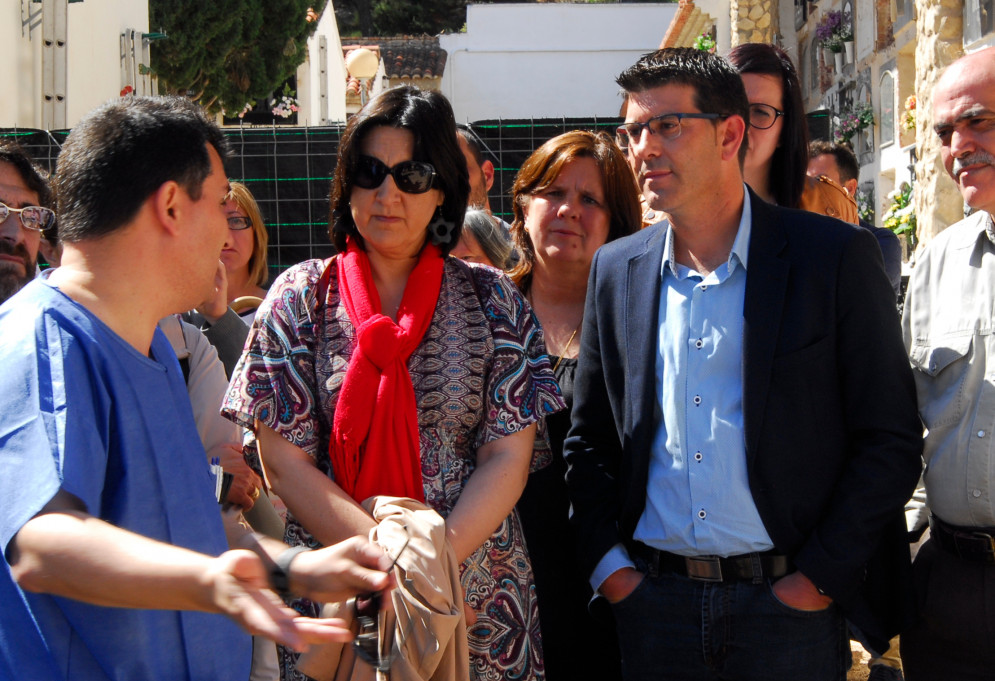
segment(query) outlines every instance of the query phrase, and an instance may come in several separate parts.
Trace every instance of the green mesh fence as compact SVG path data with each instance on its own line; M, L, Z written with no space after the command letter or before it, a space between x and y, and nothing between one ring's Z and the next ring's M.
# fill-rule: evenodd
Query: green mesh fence
M234 152L225 166L230 178L244 182L250 189L258 202L269 233L269 264L271 279L291 265L310 258L326 258L334 252L328 237L328 193L337 158L337 150L344 126L314 127L271 126L224 129ZM493 213L509 222L512 216L510 192L516 173L527 157L547 139L574 129L611 132L620 123L618 118L561 118L557 119L487 120L471 123L470 127L478 138L485 155L495 166L495 183L489 195ZM69 131L49 131L29 129L0 129L0 137L14 138L44 167L53 172L57 156Z

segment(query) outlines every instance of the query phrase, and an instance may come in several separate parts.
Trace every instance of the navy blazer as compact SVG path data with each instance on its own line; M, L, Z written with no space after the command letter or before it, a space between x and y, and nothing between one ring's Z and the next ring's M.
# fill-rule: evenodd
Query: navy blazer
M798 568L837 602L879 650L911 614L908 549L902 508L914 490L921 468L922 435L912 374L902 340L892 291L871 233L833 218L771 206L751 193L752 225L744 305L743 389L744 433L750 489L761 518L777 550L790 556ZM661 414L654 397L657 323L662 259L667 226L665 222L602 247L595 255L589 280L571 427L565 446L574 527L580 540L581 566L588 576L613 545L631 545L634 529L644 509L651 447Z

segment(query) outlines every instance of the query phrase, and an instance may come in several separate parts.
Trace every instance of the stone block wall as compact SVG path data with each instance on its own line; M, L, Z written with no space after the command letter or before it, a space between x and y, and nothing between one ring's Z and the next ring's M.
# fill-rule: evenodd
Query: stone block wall
M916 29L917 38L915 55L916 73L917 120L916 145L918 161L916 165L915 202L920 243L926 243L933 236L960 219L963 214L963 201L958 189L943 167L939 141L932 129L932 92L943 69L963 54L963 0L915 0L918 13Z
M894 44L894 29L892 15L892 4L893 0L874 0L874 7L876 23L875 50L880 51Z
M758 42L773 43L775 34L779 32L777 18L779 14L778 0L730 0L730 16L733 29L731 38L733 46L745 43Z

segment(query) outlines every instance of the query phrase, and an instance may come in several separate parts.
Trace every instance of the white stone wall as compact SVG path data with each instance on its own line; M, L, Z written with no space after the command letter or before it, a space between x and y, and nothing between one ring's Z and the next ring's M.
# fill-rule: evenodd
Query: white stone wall
M106 100L119 96L123 85L120 52L120 36L127 29L148 32L148 3L131 0L91 0L68 5L67 53L67 127L74 125L83 115ZM42 95L41 4L25 0L5 0L0 3L0 61L8 104L0 109L0 127L42 127ZM31 16L36 18L25 23L24 19Z
M451 100L458 122L493 118L519 118L617 116L621 104L614 78L643 54L657 49L677 9L677 4L581 4L545 3L541 4L484 4L467 6L467 32L440 36L440 43L449 55L440 90Z
M329 1L320 19L313 35L307 41L307 60L297 68L297 87L300 110L298 116L298 124L304 126L326 125L330 122L342 122L346 121L345 86L347 76L341 42L333 9L333 2ZM324 77L326 82L327 106L323 113L320 99L321 81ZM322 37L325 42L324 73L322 74L322 63L319 47Z

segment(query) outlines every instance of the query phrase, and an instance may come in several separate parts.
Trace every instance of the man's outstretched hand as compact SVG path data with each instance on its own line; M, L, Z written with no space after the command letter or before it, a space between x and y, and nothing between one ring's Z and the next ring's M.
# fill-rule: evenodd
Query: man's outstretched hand
M228 616L254 635L260 635L299 651L305 650L309 644L348 641L354 636L341 619L317 619L302 617L286 606L270 588L267 569L260 556L249 550L231 550L212 560L210 567L204 575L205 586L211 590L214 604L220 612ZM381 591L391 587L393 580L385 570L390 568L391 560L379 547L365 539L357 537L323 549L301 553L291 564L290 581L292 590L320 602L341 601L357 594Z

